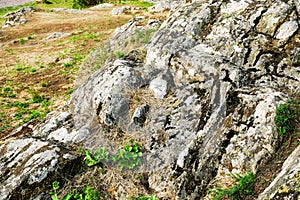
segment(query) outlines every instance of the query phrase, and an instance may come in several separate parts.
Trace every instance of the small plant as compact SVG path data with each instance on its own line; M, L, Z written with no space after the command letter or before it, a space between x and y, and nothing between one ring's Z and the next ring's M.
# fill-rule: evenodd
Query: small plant
M279 105L276 111L275 123L277 127L277 130L280 136L282 137L286 135L288 133L293 133L295 130L296 125L295 127L296 122L300 115L300 104L294 101L288 101L287 103Z
M32 103L39 103L44 102L42 101L46 98L43 96L38 94L34 94L32 97Z
M73 65L70 63L64 63L64 67L67 68L71 67Z
M141 148L140 150L140 145L136 142L132 143L134 142L131 140L123 147L123 150L118 150L118 154L114 156L112 156L112 160L119 163L119 167L121 170L124 169L132 169L139 165L141 162L140 158L142 155Z
M91 166L93 166L99 164L101 161L106 160L104 161L108 162L108 158L109 154L104 148L98 148L97 152L95 153L91 153L91 152L87 150L85 151L86 155L84 160L85 160L86 165L90 167Z
M98 200L99 198L99 192L91 187L89 186L85 186L87 187L83 188L81 193L78 193L74 190L63 197L62 200L69 200L73 199L84 200ZM52 184L52 190L54 190L48 193L51 195L52 200L60 200L59 195L60 184L58 181L54 181Z
M229 197L231 199L235 200L244 199L246 196L254 194L253 193L254 186L255 180L255 178L253 173L249 173L244 176L237 174L230 174L236 181L237 183L228 188L223 188L217 187L207 192L213 194L214 197L213 200L220 200L225 197Z
M141 162L140 158L142 155L142 151L141 153L140 145L136 142L134 143L131 141L122 148L124 149L119 149L117 155L112 155L110 156L108 152L103 148L98 148L97 152L93 153L92 153L88 150L84 151L86 155L84 159L87 166L91 167L92 166L97 165L105 160L106 162L111 161L117 163L120 170L125 169L132 169L139 165Z
M115 51L114 54L118 59L120 59L124 58L124 53L120 51Z
M11 98L15 98L16 96L16 95L13 90L13 89L9 87L4 87L6 88L2 88L2 92L0 87L0 89L1 93L0 91L0 96L5 97Z
M20 38L19 41L20 44L24 44L25 42L24 38Z

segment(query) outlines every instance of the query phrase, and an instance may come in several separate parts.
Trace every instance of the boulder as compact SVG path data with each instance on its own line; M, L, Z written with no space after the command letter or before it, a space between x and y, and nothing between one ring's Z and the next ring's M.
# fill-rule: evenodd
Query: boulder
M110 41L108 51L123 50L128 48L122 57L111 57L76 90L68 103L62 110L51 113L44 122L34 127L25 134L15 134L0 144L2 155L0 173L5 175L5 180L1 181L2 193L8 197L22 187L23 191L32 183L43 182L56 167L66 167L65 157L73 164L76 160L76 155L72 150L73 146L94 150L100 147L114 153L119 143L129 137L143 145L142 163L132 173L144 174L144 187L160 199L210 199L209 188L217 182L221 185L230 182L226 174L231 173L244 174L249 172L256 173L260 165L266 162L275 152L280 141L274 121L277 107L290 98L290 93L299 90L299 28L298 14L299 6L296 1L217 1L201 0L188 4L180 4L163 23L148 42L130 50L128 43L131 37L151 24L141 27L136 18L116 31L114 38ZM297 159L299 150L296 150L284 164L283 171L259 198L264 199L272 199L278 187L287 185L294 191L298 190L299 181L297 173L298 168ZM129 185L135 185L134 180L120 179L113 195L117 199L123 199L133 194ZM27 180L19 174L29 174L27 166L31 163L31 158L37 159L40 164L31 170ZM45 167L43 163L48 163L48 157L55 161ZM15 180L12 189L8 189L10 180ZM47 155L44 159L34 157L38 155ZM36 152L31 150L30 145L40 150ZM27 159L22 159L23 152L27 153ZM108 169L115 166L105 163ZM294 177L291 182L286 177Z
M18 25L24 24L28 22L27 21L26 17L25 17L27 13L33 12L36 10L33 7L29 6L21 8L19 10L12 12L10 12L3 16L4 17L1 17L6 19L4 24L3 27L3 28L12 27Z

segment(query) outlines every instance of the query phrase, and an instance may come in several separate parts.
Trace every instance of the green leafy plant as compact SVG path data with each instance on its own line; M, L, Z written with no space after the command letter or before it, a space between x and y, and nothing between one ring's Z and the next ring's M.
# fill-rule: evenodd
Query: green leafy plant
M16 95L13 90L13 89L9 87L4 87L6 88L0 88L0 92L1 90L0 95L0 96L5 97L11 98L15 98L16 96Z
M103 148L98 148L97 152L93 153L92 153L88 150L85 151L85 155L86 154L84 159L87 166L91 167L92 166L97 165L105 160L106 162L111 161L117 163L119 168L122 170L123 169L132 169L139 165L141 162L142 150L141 152L140 145L136 142L130 141L130 142L125 145L124 145L123 149L118 150L116 155L112 155L110 156L108 152Z
M86 187L82 189L82 192L78 193L74 190L63 197L62 200L74 200L72 199L81 200L98 200L99 198L99 192L91 187L90 186L86 186ZM60 184L58 181L54 181L52 184L52 191L48 193L51 195L52 200L60 200L59 195Z
M300 115L300 104L294 101L291 100L287 102L287 103L279 105L276 110L275 125L276 123L277 129L277 130L280 136L284 136L288 133L293 133L295 130L296 125L295 127L296 122Z
M20 44L24 44L25 42L24 38L20 38L19 41Z
M229 174L236 180L236 184L235 184L228 188L224 188L216 187L213 189L208 191L208 193L213 194L213 200L220 200L225 197L229 197L230 199L235 200L244 199L247 195L251 195L255 192L253 192L254 188L255 178L253 173L248 173L244 176L237 174Z
M87 150L85 151L86 155L84 159L87 166L93 166L99 164L101 161L106 160L104 161L108 162L108 158L109 154L104 148L98 148L97 152L93 153L91 153L91 152Z
M140 165L141 161L140 157L142 156L142 151L141 151L139 143L135 142L134 143L131 139L128 143L124 145L123 150L118 150L118 154L113 156L112 155L112 160L116 162L118 162L119 167L121 170L124 169L132 169L139 165Z

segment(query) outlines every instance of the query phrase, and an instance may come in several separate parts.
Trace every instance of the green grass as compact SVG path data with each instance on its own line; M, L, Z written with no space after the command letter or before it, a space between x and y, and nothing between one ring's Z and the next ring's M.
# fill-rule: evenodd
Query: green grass
M254 189L255 177L253 173L247 173L247 174L243 176L238 174L230 174L230 176L234 178L237 182L231 186L227 188L224 188L216 187L213 189L207 192L213 195L213 200L220 200L226 197L235 200L245 199L246 196L253 195L254 191Z
M147 2L137 0L135 1L119 1L119 3L117 4L122 5L133 5L137 7L144 8L142 9L147 9L149 7L154 5L153 3Z
M296 127L296 123L300 116L300 103L292 100L290 100L285 103L278 106L276 110L275 125L276 123L277 131L282 138L288 134L293 134L294 132Z
M12 12L17 10L23 7L27 6L31 6L37 9L42 9L48 11L52 10L51 9L59 7L64 8L72 8L73 3L72 0L49 0L50 4L38 4L34 2L28 3L26 4L13 7L0 8L0 16L3 16L9 12ZM6 19L0 18L0 23L3 23L5 20Z

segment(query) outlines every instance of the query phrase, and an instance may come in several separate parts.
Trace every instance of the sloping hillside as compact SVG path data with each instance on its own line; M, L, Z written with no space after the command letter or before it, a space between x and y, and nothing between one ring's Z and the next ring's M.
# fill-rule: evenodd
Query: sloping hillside
M255 1L224 1L201 0L193 2L171 1L157 1L157 5L167 5L171 10L165 21L162 12L153 18L134 15L127 23L116 29L111 39L93 50L81 64L77 79L77 87L65 106L51 113L40 123L29 122L3 136L0 145L0 175L0 199L95 199L261 199L298 199L300 182L299 141L300 101L299 97L300 63L299 17L300 9L299 1ZM67 62L63 62L61 68L73 68ZM86 79L86 73L99 68ZM64 41L57 43L57 49ZM27 68L15 71L24 72Z

